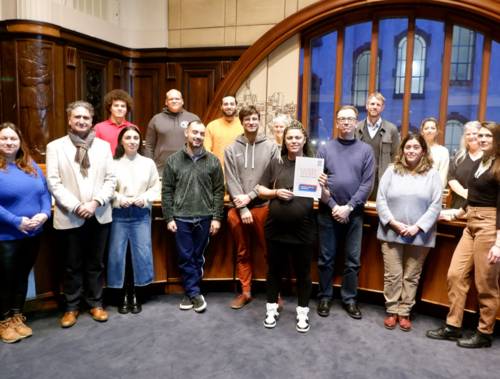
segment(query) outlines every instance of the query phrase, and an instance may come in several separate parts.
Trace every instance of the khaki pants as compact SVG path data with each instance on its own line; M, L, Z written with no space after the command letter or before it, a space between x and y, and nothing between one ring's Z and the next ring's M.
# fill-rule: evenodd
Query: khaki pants
M482 333L489 334L493 333L497 310L499 305L499 286L498 281L500 269L500 263L490 264L487 259L488 252L495 243L496 239L496 207L469 207L467 215L468 220L462 236L454 252L447 275L448 291L448 296L450 303L450 308L447 318L447 324L457 327L461 327L466 299L472 278L472 271L474 270L475 283L478 294L479 311L480 315L478 329Z
M384 293L386 309L387 313L396 314L402 316L409 316L411 310L415 302L415 298L423 265L430 248L426 247L387 242L382 242L381 247L384 263Z

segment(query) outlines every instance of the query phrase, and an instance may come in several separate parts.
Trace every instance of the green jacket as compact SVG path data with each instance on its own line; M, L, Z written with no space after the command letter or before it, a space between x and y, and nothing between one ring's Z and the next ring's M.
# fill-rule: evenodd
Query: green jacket
M173 217L192 217L211 216L215 220L222 220L223 216L224 179L221 164L215 155L203 149L201 156L196 161L187 153L186 146L167 158L163 171L162 188L162 205L163 215L167 223L175 219Z

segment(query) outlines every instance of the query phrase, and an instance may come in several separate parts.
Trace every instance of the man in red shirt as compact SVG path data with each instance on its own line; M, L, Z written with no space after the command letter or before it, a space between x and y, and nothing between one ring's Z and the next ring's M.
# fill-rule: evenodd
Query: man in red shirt
M106 141L110 144L112 153L114 155L117 144L118 144L117 139L120 131L125 127L133 124L126 120L126 116L129 111L131 111L133 105L133 101L130 95L122 89L114 89L106 94L104 98L104 106L109 115L109 119L95 125L94 129L96 137Z

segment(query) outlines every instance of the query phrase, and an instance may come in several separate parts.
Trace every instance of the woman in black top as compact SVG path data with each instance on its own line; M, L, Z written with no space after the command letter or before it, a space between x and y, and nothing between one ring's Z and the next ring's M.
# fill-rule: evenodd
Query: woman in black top
M489 347L492 342L492 335L496 319L496 315L499 304L500 244L500 125L492 122L483 123L478 135L479 145L483 152L483 157L475 164L473 172L467 183L468 193L467 206L467 224L461 239L454 252L448 273L448 296L450 303L450 308L445 325L435 330L431 330L426 333L429 338L450 340L457 340L458 346L470 348ZM478 295L479 311L479 324L477 329L470 337L462 338L461 326L466 298L472 279L473 274Z
M478 121L469 121L464 126L464 133L462 137L460 149L451 160L448 177L448 183L451 191L452 199L450 208L458 209L464 207L467 197L467 181L472 174L475 163L482 157L483 152L479 147L479 143L477 139L478 132L481 127L481 123Z
M297 280L297 288L298 298L296 331L306 332L310 329L308 317L311 288L310 270L313 246L315 240L316 228L313 211L313 198L294 197L292 190L294 181L295 159L299 156L309 156L306 132L300 122L295 120L284 130L281 159L272 161L265 172L258 187L259 197L266 199L271 199L268 216L265 227L265 232L268 249L267 300L264 327L273 329L279 316L278 307L278 296L280 291L281 271L287 261L288 255L292 258Z

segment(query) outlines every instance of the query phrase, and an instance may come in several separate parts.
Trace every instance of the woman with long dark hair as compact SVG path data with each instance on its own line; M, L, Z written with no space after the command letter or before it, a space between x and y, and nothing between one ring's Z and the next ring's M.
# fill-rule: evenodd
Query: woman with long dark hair
M141 312L142 308L135 290L135 286L142 287L151 283L153 279L152 243L151 238L151 212L152 202L159 198L160 185L158 173L154 161L139 154L142 143L142 138L139 130L134 126L125 126L118 135L118 142L114 157L114 167L117 180L117 184L113 201L113 221L111 226L107 275L107 287L121 289L120 303L118 307L119 313L125 314L130 312L135 313Z
M20 129L10 121L0 124L0 336L3 342L12 343L32 335L32 329L24 324L25 318L22 313L27 291L29 274L35 262L38 253L42 226L51 215L51 200L46 181L38 165L33 161L25 144Z
M381 243L384 265L384 292L386 311L384 326L388 329L394 329L398 323L401 330L406 331L411 330L410 314L413 306L423 265L430 248L434 247L436 236L436 223L441 210L442 187L439 173L433 167L429 149L422 135L411 133L402 140L394 164L387 169L381 179L377 193L376 204L379 217L377 236Z
M462 236L454 252L447 275L448 287L448 297L450 306L445 325L437 329L427 331L427 337L435 339L457 341L458 346L468 348L490 347L499 304L500 244L500 125L493 122L483 122L478 134L479 145L483 153L483 157L476 164L467 184L468 192L466 207L467 213L467 223ZM472 335L462 338L462 320L466 299L473 277L478 294L477 298L479 305L479 325ZM463 209L459 216L465 213Z
M307 332L310 328L308 315L311 290L310 270L313 246L316 236L316 227L313 210L313 198L294 197L292 190L293 188L296 158L302 156L312 156L309 152L306 133L301 123L295 120L284 130L281 154L281 159L271 161L260 182L258 189L259 197L270 200L269 211L265 227L265 233L268 249L267 300L264 324L265 328L274 328L279 317L278 304L281 280L281 272L289 256L292 260L297 280L298 305L296 309L297 315L296 331Z

